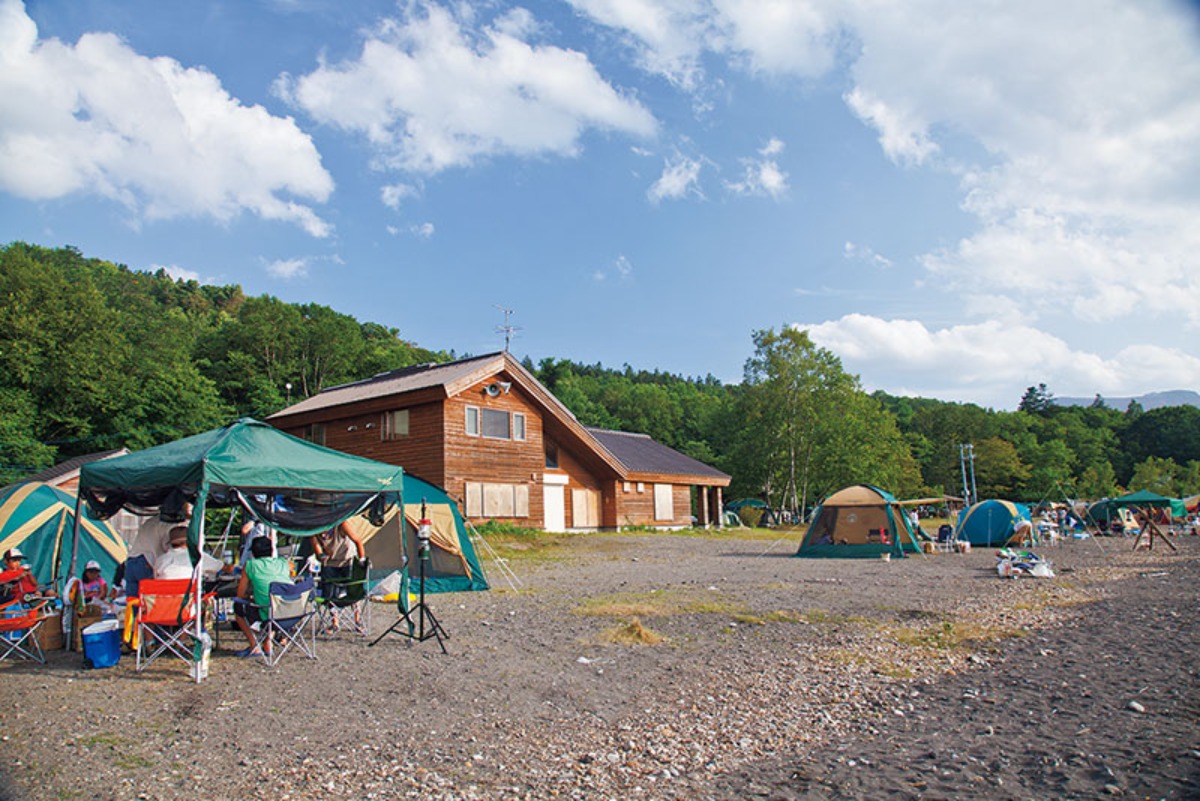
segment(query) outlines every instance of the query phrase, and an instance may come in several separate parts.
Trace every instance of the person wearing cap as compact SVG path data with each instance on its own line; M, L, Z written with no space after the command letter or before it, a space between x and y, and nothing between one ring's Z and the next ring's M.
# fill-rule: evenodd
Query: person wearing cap
M4 553L4 569L0 574L0 602L6 602L14 600L23 600L26 595L37 594L38 588L37 582L28 566L26 557L20 549L13 547Z
M193 566L187 546L188 528L182 524L169 530L169 548L167 552L158 557L154 564L154 579L170 579L191 578L193 574ZM200 555L202 576L206 579L212 579L224 566L221 561L202 551Z
M82 577L79 582L72 585L70 591L70 601L78 606L88 604L98 604L107 600L109 593L108 586L101 574L101 568L99 562L95 560L91 560L86 563Z

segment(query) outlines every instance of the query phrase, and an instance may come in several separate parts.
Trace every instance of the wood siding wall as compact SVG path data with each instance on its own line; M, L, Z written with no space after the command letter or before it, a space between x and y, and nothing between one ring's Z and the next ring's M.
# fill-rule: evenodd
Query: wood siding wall
M444 426L445 488L456 497L465 498L465 482L476 482L526 485L529 489L529 518L511 518L512 523L524 526L542 527L544 518L544 500L540 478L544 468L543 426L540 411L515 387L506 393L491 398L483 389L490 384L506 378L499 376L486 379L446 401ZM495 439L466 434L466 407L525 414L525 441ZM476 523L495 518L470 518Z
M444 479L442 402L432 402L409 407L409 436L384 441L384 412L379 411L347 414L342 417L324 422L325 432L324 445L330 448L402 467L406 472L441 487ZM296 436L304 436L307 425L282 429ZM404 408L397 404L392 411Z
M631 490L625 493L624 486L625 482L615 482L615 505L617 520L615 525L622 527L631 526L680 526L685 527L691 525L691 496L690 487L686 485L672 485L673 518L669 521L655 519L655 499L653 483L643 482L643 492L637 492L638 482L628 482Z

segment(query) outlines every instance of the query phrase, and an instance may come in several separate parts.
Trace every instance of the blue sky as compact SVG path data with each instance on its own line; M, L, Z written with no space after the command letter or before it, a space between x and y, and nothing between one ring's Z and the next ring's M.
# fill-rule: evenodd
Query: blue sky
M1044 381L1057 396L1120 396L1200 384L1200 12L1181 2L1077 0L962 3L957 0L578 0L468 3L296 0L165 3L146 0L0 0L0 240L76 246L89 256L335 309L392 327L422 346L478 354L501 347L499 306L513 310L513 353L739 380L755 329L799 325L861 378L864 388L1013 408L1027 386Z

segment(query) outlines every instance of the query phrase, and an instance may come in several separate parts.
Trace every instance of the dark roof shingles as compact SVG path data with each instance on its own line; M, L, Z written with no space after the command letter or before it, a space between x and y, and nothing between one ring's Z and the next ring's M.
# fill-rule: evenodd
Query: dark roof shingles
M589 432L617 459L631 472L651 473L680 476L700 476L716 478L730 478L727 474L656 441L646 434L622 432L597 428L588 428Z

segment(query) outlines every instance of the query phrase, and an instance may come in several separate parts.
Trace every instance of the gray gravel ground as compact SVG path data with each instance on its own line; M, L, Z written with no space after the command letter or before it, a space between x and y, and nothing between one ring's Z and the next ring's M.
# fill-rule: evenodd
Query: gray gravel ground
M208 682L189 683L182 663L161 663L138 675L128 657L112 670L83 671L77 654L56 653L46 666L0 664L1 799L472 799L997 798L1200 798L1200 699L1196 671L1200 542L1179 539L1180 550L1129 551L1130 541L1075 542L1043 551L1060 571L1056 579L999 579L991 550L893 561L790 559L794 545L722 538L591 535L575 537L555 559L513 562L526 586L514 593L492 569L495 591L430 597L430 604L450 635L445 656L434 641L412 644L396 636L373 648L347 634L319 641L317 661L289 657L273 671L218 649ZM664 641L654 645L618 644L609 636L635 618ZM375 605L375 632L394 620L394 609Z

